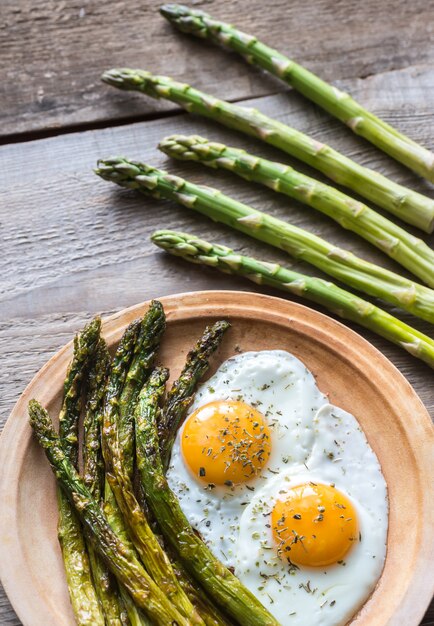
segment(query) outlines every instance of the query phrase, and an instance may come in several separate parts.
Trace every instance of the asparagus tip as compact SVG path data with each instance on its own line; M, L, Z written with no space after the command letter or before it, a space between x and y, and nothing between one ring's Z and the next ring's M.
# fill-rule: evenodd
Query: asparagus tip
M200 17L208 17L208 14L200 10L194 9L181 4L172 3L168 3L160 6L159 10L160 14L164 17L169 21L177 23L179 20L184 21L183 18Z
M103 83L125 90L133 90L138 88L145 80L151 76L149 73L143 70L137 70L129 68L113 68L103 72L101 79Z
M174 4L167 3L160 6L159 11L162 16L169 20L173 17L176 17L177 13L176 14L176 9L178 5Z

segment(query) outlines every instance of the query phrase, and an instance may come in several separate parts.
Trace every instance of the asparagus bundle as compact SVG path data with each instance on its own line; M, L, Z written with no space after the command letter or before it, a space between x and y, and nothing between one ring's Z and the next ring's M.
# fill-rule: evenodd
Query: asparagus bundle
M125 69L111 69L103 74L102 78L104 82L120 89L138 91L154 98L165 98L178 104L189 112L205 116L226 126L260 139L278 148L317 169L334 181L349 188L405 221L431 233L434 227L434 201L405 187L397 184L376 172L360 165L328 146L319 142L308 136L253 109L231 104L164 76L156 76L143 70Z
M163 394L168 371L158 367L153 373L141 392L135 414L138 467L148 504L157 520L166 539L178 553L185 567L210 596L240 625L259 626L278 626L278 622L272 616L250 591L225 567L220 563L193 530L183 512L176 497L170 489L165 478L159 448L157 421L160 400Z
M104 626L104 618L92 580L91 568L81 525L73 507L63 492L58 488L58 506L59 510L58 533L72 608L78 625L83 626ZM75 337L73 358L68 370L64 384L64 397L62 406L59 416L59 437L62 443L66 456L73 467L78 467L78 426L81 409L81 401L84 375L94 355L99 339L101 322L99 318L95 318L92 322L85 327L82 333Z
M175 623L179 626L190 626L191 622L180 614L163 592L152 579L137 559L134 552L114 532L98 503L92 496L67 456L46 410L35 400L31 400L29 404L30 423L41 446L44 450L60 486L91 537L96 549L112 572L130 593L138 607L142 608L145 613L156 626L165 626Z
M306 261L348 285L401 307L430 322L434 322L434 291L362 259L347 251L337 248L326 241L300 228L256 210L231 198L212 188L196 185L183 179L142 163L132 161L119 157L115 157L100 161L96 173L103 178L124 187L138 190L146 195L154 197L171 199L187 207L283 250L295 257Z
M180 30L214 42L227 47L240 54L249 62L256 65L278 77L344 123L355 133L363 137L379 148L417 173L434 183L434 153L421 146L365 109L348 94L327 83L311 72L284 55L262 43L255 37L240 31L231 25L213 18L204 12L175 4L162 5L160 13Z
M195 346L188 354L184 367L179 377L174 383L168 395L164 410L158 425L159 431L160 451L165 471L167 469L174 440L179 427L191 402L195 388L198 382L209 368L209 358L218 347L230 324L224 321L219 321L205 329L204 333Z
M143 373L146 369L147 359L140 359L139 341L141 322L137 321L132 323L124 334L114 358L112 373L109 381L107 397L111 403L119 406L119 410L126 410L127 405L131 411L138 392L137 387L142 385L143 379ZM137 513L140 508L138 502L133 500L133 512L125 507L131 500L126 503L120 500L126 515L125 521L108 481L106 481L104 511L111 526L121 540L135 553L126 524L130 516L135 514L140 533L140 520L143 521L143 512ZM200 618L196 615L195 610L191 610L191 620L196 619L196 623L200 623L201 617L207 626L222 626L226 624L225 620L216 618L218 611L192 587L185 570L177 563L171 565L180 585L200 614ZM120 591L132 626L147 625L146 617L137 609L121 585ZM123 460L126 454L134 454L131 438L135 435L129 432L130 421L128 416L124 416L123 425L128 427L122 429L123 441L127 442L128 452L124 451ZM160 325L164 320L159 303L154 303L154 309L157 313ZM130 476L131 464L129 461L125 466L126 473ZM103 436L103 445L107 447L107 437ZM150 547L154 546L155 538L151 537ZM173 580L170 573L167 581ZM131 492L131 483L127 486ZM120 491L116 494L120 497Z
M274 264L238 254L226 246L210 243L192 235L168 230L159 230L152 235L152 241L159 247L172 254L194 263L216 268L223 272L240 275L256 283L270 286L291 294L302 297L321 305L342 318L351 320L392 342L426 363L434 369L434 343L432 339L367 301L331 283L318 278L301 274Z
M161 335L165 327L165 318L163 308L159 302L153 301L141 323L127 330L115 356L111 379L108 385L104 415L105 460L108 480L117 502L131 533L134 545L146 569L168 598L185 618L189 619L191 624L204 625L203 621L178 582L168 557L160 545L150 526L146 517L135 496L132 478L134 451L132 434L129 429L133 425L128 411L132 409L134 396L149 373ZM118 393L122 386L122 394Z
M209 601L208 597L188 577L182 564L176 562L176 571L186 592L193 595L204 615L203 622L194 609L187 616L182 616L163 591L159 589L140 563L135 550L130 541L122 518L118 516L117 505L110 490L102 511L99 502L103 488L103 468L101 464L99 434L101 419L101 405L103 401L109 359L105 343L100 339L95 358L89 373L89 392L84 425L84 479L80 477L65 452L46 411L33 399L29 404L30 423L49 460L60 487L82 521L93 557L94 574L101 572L103 577L100 582L106 595L103 600L112 602L105 614L106 624L141 626L172 624L186 626L204 623L208 626L225 626L229 623ZM164 432L169 439L187 408L195 384L208 367L208 359L219 344L228 324L219 322L206 329L202 338L189 354L181 376L172 388L172 399ZM119 390L128 388L128 382L132 383L132 370L137 376L136 359L144 347L140 343L142 329L146 325L147 335L152 334L154 344L159 342L152 316L153 312L161 324L162 311L159 303L153 303L145 319L149 323L138 322L131 324L124 334L115 357L104 400L120 409L122 394ZM219 565L229 576L226 591L219 591L230 599L238 591L242 597L231 600L235 611L243 609L243 614L251 624L277 624L268 613L218 561L214 560L213 566ZM116 576L120 585L120 595L128 613L129 620L121 609L121 602L117 593L108 596L104 578L106 565ZM168 373L164 369L164 374L160 379L162 394ZM220 586L224 586L222 571L217 571L217 581ZM147 363L141 353L141 361ZM147 613L142 614L140 607Z
M331 187L301 173L286 165L263 159L239 149L226 146L195 135L191 136L173 135L162 140L158 146L165 154L176 159L196 161L211 167L229 170L248 180L260 183L278 192L285 194L326 214L344 227L358 234L409 270L430 286L434 288L434 252L423 242L364 204Z

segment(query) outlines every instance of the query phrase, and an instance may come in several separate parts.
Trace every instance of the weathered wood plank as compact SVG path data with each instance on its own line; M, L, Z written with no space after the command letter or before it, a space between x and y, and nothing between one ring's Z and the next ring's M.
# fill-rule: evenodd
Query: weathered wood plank
M27 316L33 312L44 313L53 311L53 304L44 295L43 289L55 284L57 306L62 307L62 298L68 303L60 310L69 310L69 291L62 288L68 278L80 272L95 272L110 265L125 264L154 253L145 239L152 229L165 226L193 227L199 232L223 234L234 244L242 239L219 226L211 226L209 221L181 208L144 200L99 180L92 172L98 158L115 153L128 155L174 171L192 174L195 180L205 182L213 180L224 190L298 224L308 224L311 230L368 258L392 268L399 268L392 261L357 237L344 231L325 216L262 188L240 180L228 173L214 172L196 165L171 162L155 148L160 138L174 132L196 132L237 145L248 146L253 151L285 160L284 154L204 120L183 114L162 120L75 134L27 143L25 152L19 143L0 148L0 202L6 212L3 229L4 253L1 260L3 285L0 297L0 313L5 314L13 308L16 314ZM269 114L309 132L315 138L326 141L355 159L422 190L429 190L429 185L384 155L293 93L264 98L248 102ZM400 108L401 128L413 127L411 110L416 104L411 97L434 79L434 70L422 69L413 78L413 90L407 90L408 114ZM427 122L413 129L413 135L428 144L433 143L433 94L417 112ZM408 84L408 71L400 71L382 75L383 91L399 90L399 83ZM375 105L374 93L368 87L360 90L360 95ZM391 116L390 103L385 97L380 104L386 118ZM256 243L252 247L266 255L277 254Z
M182 263L153 248L147 238L154 229L164 227L178 228L223 242L245 252L283 263L291 262L284 254L173 205L144 199L98 180L91 171L98 157L118 152L145 160L204 183L212 184L246 202L305 227L372 260L396 269L392 261L355 236L345 232L325 217L271 192L238 179L228 173L215 172L189 164L172 164L155 147L160 137L173 132L196 132L290 162L283 155L259 143L204 121L181 114L166 119L30 142L0 147L0 219L2 231L2 253L0 257L0 352L3 358L3 382L0 400L0 427L23 388L40 367L95 312L108 313L145 299L183 291L211 288L256 290L255 286L237 279ZM433 95L427 86L433 83L433 70L425 66L414 69L393 72L359 81L344 81L344 86L355 91L361 100L389 119L396 119L402 129L428 145L434 144ZM258 99L248 103L329 143L356 159L420 190L432 193L432 188L319 111L294 93ZM397 348L363 330L363 335L391 359L412 384L434 417L434 401L431 370ZM20 623L0 591L0 623L16 626ZM402 318L432 335L432 327L403 313ZM380 81L382 91L374 89L375 81ZM312 273L305 265L297 264L299 268ZM124 93L123 98L128 103L130 96Z
M111 91L99 82L101 72L111 66L140 66L157 73L168 74L230 99L248 98L283 91L285 86L278 81L246 66L243 61L218 49L177 33L160 17L157 10L162 0L120 2L116 0L101 2L93 0L2 0L0 31L0 64L4 72L0 88L0 136L143 116L155 110L155 105L143 102L138 96L130 98L128 108L123 105L122 95ZM198 1L194 4L257 35L329 80L361 77L434 61L433 33L434 25L434 5L423 0L397 3L393 0L376 0L337 2L314 0L307 3L303 0L275 0L272 11L259 0ZM159 110L174 109L163 102Z

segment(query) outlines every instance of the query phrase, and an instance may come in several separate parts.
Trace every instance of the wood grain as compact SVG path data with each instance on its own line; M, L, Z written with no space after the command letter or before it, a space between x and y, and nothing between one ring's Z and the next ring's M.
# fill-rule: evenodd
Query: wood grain
M90 172L98 157L120 153L161 165L199 182L210 183L254 206L287 219L387 267L398 269L393 262L363 241L312 210L222 172L212 172L190 164L172 164L154 148L159 138L173 132L196 132L256 151L262 155L290 162L283 154L210 123L175 113L170 118L0 147L0 351L4 362L0 400L0 426L4 423L16 399L37 370L97 311L106 314L152 297L205 288L259 290L247 282L182 263L153 248L147 238L154 229L164 227L183 229L283 264L291 261L284 254L173 205L146 200L103 183ZM0 62L8 77L0 85L0 111L3 135L46 129L158 116L166 106L134 94L121 93L99 84L99 73L109 65L134 64L183 79L233 100L280 92L276 95L246 102L338 148L356 160L432 196L434 187L417 178L292 92L283 94L282 84L246 66L234 56L175 33L155 13L156 2L114 2L2 0L0 30ZM196 4L255 33L355 95L366 106L432 150L434 142L434 50L431 44L434 6L419 0L411 4L394 0L332 3L328 0L276 2L266 12L258 1L220 1ZM434 395L431 370L384 340L349 324L387 355L412 384L434 418ZM0 624L20 625L4 594L0 590ZM432 327L398 311L398 316L432 336ZM434 603L423 624L434 623ZM296 267L309 273L309 268L297 263Z
M0 260L2 287L0 298L0 350L4 357L6 377L0 404L3 421L22 389L41 366L96 311L107 313L144 299L183 291L210 288L251 290L253 286L238 279L184 264L154 249L147 238L154 228L169 226L197 233L216 241L223 241L238 249L284 263L291 262L285 255L168 203L159 205L130 193L120 191L96 178L90 170L99 156L119 152L144 159L192 177L198 182L210 182L243 200L294 222L389 267L395 264L365 242L342 230L323 216L265 190L248 184L224 172L213 172L186 164L172 164L154 148L158 139L171 132L199 132L250 148L264 155L282 159L281 154L229 131L182 114L169 119L30 142L24 152L18 144L0 148L1 189L8 191L1 197L4 253ZM427 189L424 183L322 114L294 94L261 99L250 104L327 140L357 159L421 190ZM433 415L432 371L402 351L364 330L363 335L389 357L413 385ZM421 67L410 80L407 72L388 73L380 79L388 88L399 93L398 81L413 85L408 95L419 93L418 76L424 84L431 72ZM0 595L0 623L19 624L4 596ZM430 334L433 327L400 313L402 318ZM402 119L402 127L412 126L412 107ZM434 139L426 134L434 126L428 123L422 133L427 141ZM384 97L380 103L384 112L393 103ZM376 91L367 89L359 94L373 99ZM429 112L418 109L420 116L431 117ZM407 101L416 107L410 96ZM310 269L296 264L306 272Z
M212 362L211 369L234 354L235 345L244 351L263 349L290 349L312 372L320 389L328 395L331 403L351 412L356 416L381 464L389 495L389 519L386 562L377 586L350 623L356 626L387 626L394 623L416 626L433 589L433 582L429 576L434 549L429 543L434 527L434 506L425 487L426 476L433 468L434 430L424 407L408 383L383 356L359 336L329 318L309 309L278 299L236 292L206 291L162 298L168 322L159 354L162 363L170 365L172 377L176 378L182 368L185 356L205 325L216 319L227 319L233 324ZM0 543L6 558L0 565L0 572L25 626L72 626L73 622L56 533L57 507L55 482L43 452L35 442L25 416L29 399L36 396L53 415L59 410L64 377L72 348L71 342L51 359L26 390L15 407L0 443L5 475L0 481L0 497L4 505L4 515L0 523ZM109 347L117 343L124 328L148 308L146 303L125 310L104 321L103 331ZM411 524L412 533L402 540Z
M3 286L0 296L0 313L9 309L12 299L17 314L40 313L56 310L69 311L75 289L82 289L84 283L79 279L73 289L65 288L65 281L74 280L78 273L90 272L116 264L123 264L125 269L149 256L155 257L155 251L146 240L149 235L157 227L196 228L197 232L220 234L232 244L241 240L247 245L248 239L232 233L192 213L168 203L158 203L121 190L97 178L92 171L98 158L114 154L124 154L192 177L196 182L213 183L223 190L298 225L307 224L312 231L336 243L342 243L358 254L399 271L399 266L353 234L345 232L331 220L309 208L260 187L241 181L230 173L210 171L197 165L171 162L155 148L160 138L175 132L189 133L195 132L233 144L247 147L254 152L290 162L284 154L204 120L181 114L170 118L126 126L78 133L27 143L25 152L19 144L6 145L0 151L0 202L14 218L5 222L3 233L5 255L1 259ZM308 132L315 138L324 140L358 161L422 191L429 191L430 186L385 156L297 95L292 92L248 102L268 114ZM418 87L434 79L434 70L421 68L417 74L413 69L412 86L407 98L409 109L416 104L411 96L419 92ZM408 71L400 71L382 76L383 89L399 92L398 81L404 86L409 82ZM433 96L419 112L428 119L420 133L430 144L434 118ZM277 255L264 245L250 243L250 250L263 255ZM359 90L365 101L372 104L373 91ZM42 287L52 289L52 301L43 294ZM97 288L98 275L92 274L93 294ZM413 119L410 113L402 119L401 128L406 129L406 119ZM384 110L389 102L385 97L380 106ZM103 308L117 305L111 299ZM426 241L434 242L434 236L425 236ZM102 298L108 291L101 284ZM308 170L298 163L298 169ZM288 259L280 254L280 261Z
M157 13L161 0L98 1L90 0L2 0L0 27L0 67L5 68L0 90L0 136L101 122L129 119L155 111L155 106L132 96L127 109L121 95L112 92L99 82L100 72L113 66L136 66L173 76L231 99L245 98L284 91L284 84L253 69L247 71L243 60L175 32ZM363 77L388 71L434 62L432 40L434 29L434 5L423 0L398 3L394 0L375 0L335 2L328 0L275 0L271 9L259 1L204 0L194 4L257 35L328 79L335 81L348 78ZM161 103L159 110L173 110L174 106Z

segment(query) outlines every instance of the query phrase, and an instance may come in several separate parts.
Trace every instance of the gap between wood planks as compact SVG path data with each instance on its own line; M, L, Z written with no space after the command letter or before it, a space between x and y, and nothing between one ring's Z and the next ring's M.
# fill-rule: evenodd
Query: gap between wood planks
M183 108L178 106L172 110L150 112L142 115L134 115L127 117L115 119L110 119L92 122L67 125L56 128L50 128L43 130L28 131L9 135L10 136L0 137L0 146L12 144L21 143L54 137L62 135L122 126L168 118L177 116L186 112ZM269 97L286 93L293 89L287 89L268 93L264 95L255 95L244 98L226 99L231 103L248 102L263 97Z
M22 143L75 133L124 126L132 124L175 117L186 112L183 108L169 101L170 109L156 110L141 114L135 114L86 122L73 123L39 130L31 130L0 136L0 147L11 144ZM345 83L355 83L378 79L383 75L388 76L402 72L407 73L412 70L423 69L425 65L410 67L392 67L383 72L374 72L365 74L349 79L343 79L337 83L338 88L343 86L347 92ZM276 89L270 90L265 93L251 94L247 97L231 98L225 98L228 103L247 103L253 100L292 93L300 94L290 86L285 85L276 79ZM313 106L309 100L305 99L309 106ZM314 107L320 109L317 105L313 104ZM261 72L266 76L266 72Z

